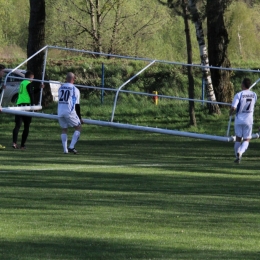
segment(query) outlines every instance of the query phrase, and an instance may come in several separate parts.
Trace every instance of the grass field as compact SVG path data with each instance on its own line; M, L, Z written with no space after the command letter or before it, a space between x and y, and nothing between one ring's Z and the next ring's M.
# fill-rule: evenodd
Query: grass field
M213 259L260 259L260 194L259 190L260 178L259 154L260 148L259 140L253 140L240 165L234 165L233 144L193 139L85 125L80 139L76 147L79 151L79 155L63 154L60 139L60 130L57 122L37 119L33 119L26 151L11 149L11 133L13 126L12 116L2 115L0 127L1 134L0 143L7 146L5 150L0 150L0 260L42 260L53 259L57 260L96 259L120 260L125 259Z

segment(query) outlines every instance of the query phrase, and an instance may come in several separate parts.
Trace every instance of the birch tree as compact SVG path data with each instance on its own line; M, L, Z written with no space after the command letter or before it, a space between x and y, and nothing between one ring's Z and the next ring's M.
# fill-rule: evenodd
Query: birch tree
M211 78L211 73L209 67L208 69L209 63L208 54L203 30L202 19L197 8L196 4L196 0L188 0L189 9L191 14L192 20L195 26L196 30L196 35L199 47L201 61L201 65L206 66L208 66L202 68L203 79L205 83L208 101L216 102L216 98ZM221 112L219 108L218 104L214 104L210 103L208 104L209 112L212 113L220 114Z
M184 16L184 10L183 8L181 12L177 10L179 6L181 6L186 5L186 9L188 6L191 15L190 19L191 18L195 25L196 31L197 39L199 46L201 62L201 64L205 66L209 66L209 64L207 52L207 48L205 42L202 24L202 20L197 9L195 0L184 0L186 1L178 0L167 0L168 7L173 8L176 12L179 15ZM207 98L209 101L216 102L216 99L211 79L210 70L209 68L204 68L202 69L204 81L206 85L207 94ZM209 103L208 105L209 113L213 113L220 114L220 110L218 105L216 104ZM163 1L159 0L157 0L161 3L165 3Z
M227 7L233 0L215 0L213 1L207 0L206 4L205 8L206 10L205 14L207 18L207 28L208 50L208 58L205 52L205 44L203 32L202 27L202 21L195 3L201 2L202 6L205 5L205 0L189 0L190 9L192 13L192 16L196 26L197 37L199 42L202 60L202 64L210 65L216 67L223 67L227 68L231 67L231 65L227 55L227 50L229 39L227 31L224 20L224 13ZM213 85L209 90L208 95L213 94L217 96L212 96L213 100L214 99L221 102L231 102L233 95L233 86L230 80L231 71L227 70L214 69L210 69L211 79L208 83L208 87ZM210 112L220 113L219 107L213 107L213 110Z

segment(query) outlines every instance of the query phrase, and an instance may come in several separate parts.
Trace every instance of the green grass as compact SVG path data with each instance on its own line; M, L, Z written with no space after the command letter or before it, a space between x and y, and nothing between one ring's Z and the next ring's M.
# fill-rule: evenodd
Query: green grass
M96 259L120 260L125 259L232 259L260 259L260 221L259 212L260 200L259 185L260 181L259 170L259 141L253 140L240 165L233 164L233 144L185 138L86 125L76 147L79 151L78 155L63 155L60 139L60 130L57 122L34 118L27 144L27 151L11 150L11 134L13 126L13 116L0 115L0 126L1 136L0 143L8 147L4 150L0 150L0 260L37 260L53 259L57 260ZM204 123L211 119L219 129L221 123L214 118L200 115ZM227 122L223 121L225 131ZM118 116L122 116L119 109Z

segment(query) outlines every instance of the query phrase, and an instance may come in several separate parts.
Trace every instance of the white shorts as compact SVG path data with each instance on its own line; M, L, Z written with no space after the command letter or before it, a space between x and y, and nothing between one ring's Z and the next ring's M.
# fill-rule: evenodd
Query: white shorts
M251 139L252 131L252 125L244 124L235 124L235 135L238 137L243 137L243 139Z
M65 128L79 126L81 123L79 117L76 115L69 115L65 117L58 117L59 125L60 123L61 128Z

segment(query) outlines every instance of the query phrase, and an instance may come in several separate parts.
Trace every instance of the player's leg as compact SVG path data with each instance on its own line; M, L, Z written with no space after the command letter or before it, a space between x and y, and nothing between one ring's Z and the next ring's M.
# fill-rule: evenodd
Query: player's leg
M237 157L238 150L241 144L241 138L237 137L236 138L236 142L235 140L234 147L235 157Z
M247 149L248 149L250 140L251 139L252 131L252 125L243 125L243 141L239 149L239 153L242 158L243 152L244 154Z
M74 148L76 144L79 139L81 132L81 125L73 128L75 129L75 130L73 134L71 142L69 148L72 149Z
M242 154L248 149L249 145L250 139L244 139L240 147L239 152L241 155L242 158Z
M239 150L241 145L242 135L242 126L237 124L235 124L235 130L236 138L235 142L234 147L235 156L236 158L234 162L240 163L238 162L240 162L239 155Z
M22 117L18 115L15 115L15 126L13 130L13 143L12 147L15 149L17 149L18 148L17 143L19 130L21 126L22 122Z
M61 138L63 149L63 150L65 154L68 153L67 142L67 128L63 128L62 131Z
M22 135L21 145L21 149L25 149L25 144L27 140L27 138L29 134L29 130L32 118L32 117L25 116L21 117L23 118L24 128Z
M82 129L80 120L77 115L76 115L69 117L70 123L70 125L74 127L75 130L72 137L71 143L70 143L68 151L71 152L73 152L75 154L77 153L77 149L76 151L75 146L77 142L79 139L81 132Z
M68 153L67 144L67 128L68 126L65 118L59 117L58 120L61 127L62 128L61 139L64 153Z

